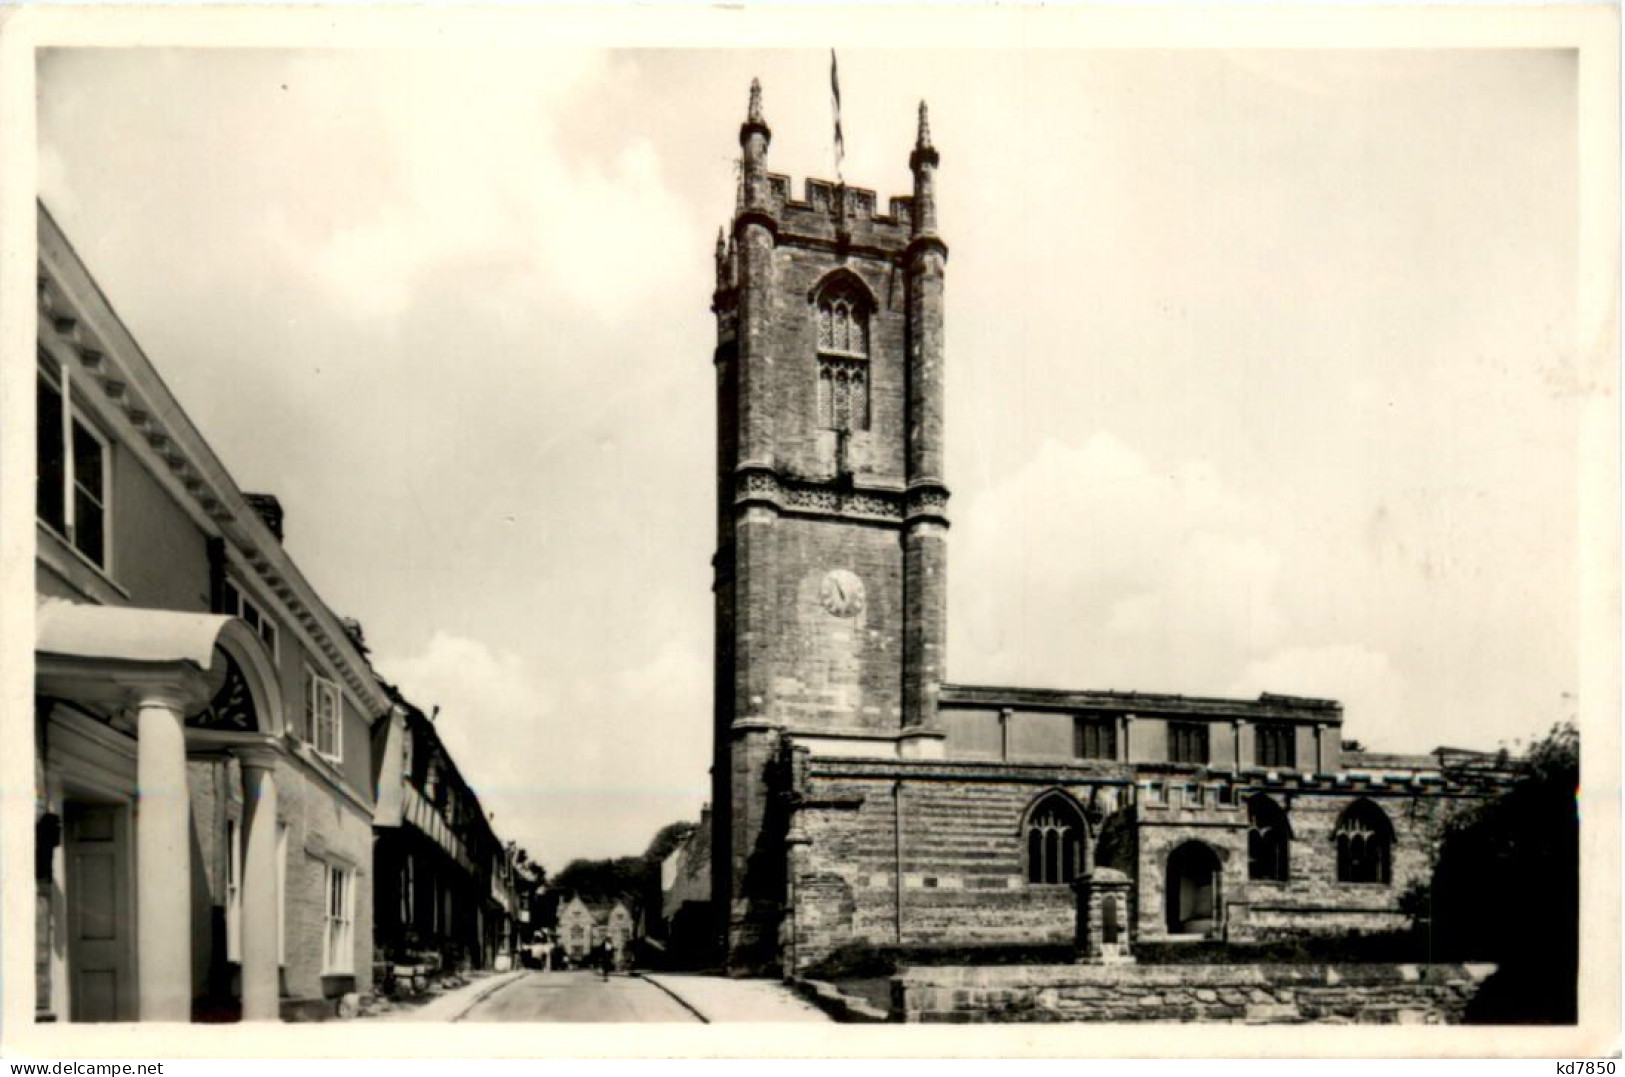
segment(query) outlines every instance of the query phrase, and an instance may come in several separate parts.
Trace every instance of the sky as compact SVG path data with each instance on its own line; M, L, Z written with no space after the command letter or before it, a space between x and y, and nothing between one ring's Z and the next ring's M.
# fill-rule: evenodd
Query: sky
M1577 351L1576 54L1559 50L1315 51L850 51L839 55L848 183L906 195L917 101L929 100L948 268L949 677L952 682L1253 696L1264 690L1341 699L1347 737L1394 752L1521 743L1575 712L1579 645L1578 423L1588 384ZM827 51L564 49L42 50L38 69L40 194L171 388L244 490L275 492L287 510L286 546L333 609L362 621L378 670L428 710L503 835L555 872L574 857L639 854L663 824L696 816L709 791L714 467L712 247L733 206L738 131L751 77L761 77L773 170L801 178L834 174Z

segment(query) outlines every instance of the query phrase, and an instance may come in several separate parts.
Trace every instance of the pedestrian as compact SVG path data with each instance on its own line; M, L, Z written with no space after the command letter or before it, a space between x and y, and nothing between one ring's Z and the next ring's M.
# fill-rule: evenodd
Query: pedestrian
M606 981L614 964L615 951L613 944L610 939L606 937L601 944L599 952L599 961L602 980Z
M542 971L546 972L551 971L551 959L553 951L553 943L550 937L544 935L539 947L540 955L540 966Z

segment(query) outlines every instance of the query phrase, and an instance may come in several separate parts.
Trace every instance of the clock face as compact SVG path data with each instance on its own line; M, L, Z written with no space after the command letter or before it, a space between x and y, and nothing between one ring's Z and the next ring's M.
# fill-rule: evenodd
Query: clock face
M851 571L844 569L834 569L827 573L821 584L820 599L827 612L838 617L855 617L863 611L865 603L865 590L862 581Z

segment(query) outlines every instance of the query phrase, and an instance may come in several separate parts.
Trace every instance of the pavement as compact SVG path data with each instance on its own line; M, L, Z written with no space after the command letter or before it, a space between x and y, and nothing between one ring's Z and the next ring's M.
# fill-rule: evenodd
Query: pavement
M479 978L468 984L439 996L420 1006L404 1005L379 1015L374 1019L384 1021L443 1022L457 1020L487 996L517 981L527 975L525 969Z
M594 971L543 972L522 970L483 978L421 1006L380 1015L376 1020L426 1022L647 1022L672 1023L781 1022L830 1022L826 1014L774 980L733 980L725 977L677 974L613 974L606 980Z
M761 1022L830 1023L831 1019L819 1008L803 999L780 981L761 979L737 979L721 976L673 973L642 973L642 978L672 995L708 1023Z

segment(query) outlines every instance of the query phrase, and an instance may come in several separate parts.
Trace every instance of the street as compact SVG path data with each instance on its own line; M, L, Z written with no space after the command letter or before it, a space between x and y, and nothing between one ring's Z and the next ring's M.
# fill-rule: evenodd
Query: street
M752 981L700 976L660 976L654 979L617 973L604 980L595 971L529 972L485 995L455 1019L465 1021L520 1022L667 1022L698 1023L703 1021L828 1021L821 1011L801 1000L781 984L763 980Z

